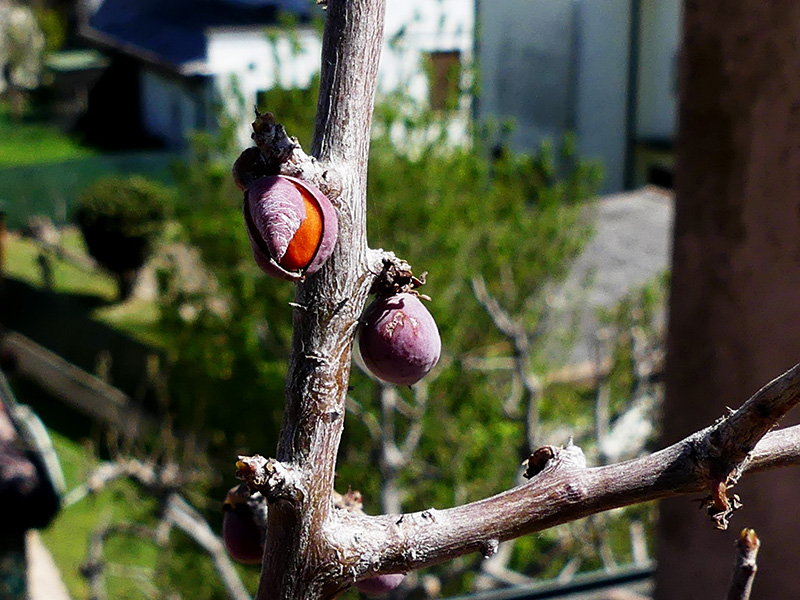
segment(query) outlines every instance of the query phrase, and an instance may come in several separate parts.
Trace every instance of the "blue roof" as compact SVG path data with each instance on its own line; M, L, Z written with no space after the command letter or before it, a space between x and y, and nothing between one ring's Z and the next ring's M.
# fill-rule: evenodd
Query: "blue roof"
M307 0L105 0L90 19L89 24L92 28L115 39L119 44L131 44L155 54L161 59L177 66L190 61L202 60L206 58L205 30L211 27L264 25L275 23L279 13L289 13L305 21L311 14L311 3Z

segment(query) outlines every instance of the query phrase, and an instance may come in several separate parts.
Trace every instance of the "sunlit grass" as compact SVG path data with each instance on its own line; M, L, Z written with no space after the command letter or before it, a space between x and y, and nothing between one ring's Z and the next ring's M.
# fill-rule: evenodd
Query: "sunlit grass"
M0 167L18 166L61 161L96 154L92 149L81 145L78 141L60 132L56 127L48 125L27 123L23 121L16 122L9 116L0 112Z
M120 535L108 538L103 556L107 566L104 572L108 597L117 600L136 600L158 596L173 586L181 586L183 592L199 584L194 597L198 600L225 598L224 593L211 559L191 540L179 530L173 530L168 545L160 548L154 541ZM122 479L109 485L95 495L86 497L62 509L54 521L42 534L43 541L52 554L72 598L89 598L88 584L79 571L86 558L90 537L98 528L110 523L127 523L153 527L157 525L158 501L132 482ZM68 490L81 485L97 462L90 446L51 430L50 435L62 465ZM238 571L248 589L255 590L259 569L237 565Z
M110 302L116 298L117 292L113 277L101 270L91 271L54 257L51 261L55 292L69 294L94 295L105 301ZM10 233L7 237L5 252L5 273L10 277L24 281L35 287L44 287L45 283L40 262L41 250L36 243L15 233ZM65 228L62 232L61 244L67 251L86 256L86 250L79 232L73 228Z
M118 292L114 278L102 269L91 270L82 268L53 256L51 261L54 284L53 291L60 294L95 296L104 304L93 311L92 316L98 320L124 332L145 343L162 346L166 340L159 334L158 321L159 316L157 303L134 298L124 303L117 303ZM7 237L5 252L5 272L8 277L18 279L38 288L43 288L45 284L39 259L41 251L36 243L16 233L10 233ZM73 227L61 228L61 244L65 250L80 256L88 256L79 230Z
M53 555L70 594L75 598L87 598L89 593L86 581L80 574L80 566L85 561L89 538L94 530L106 523L113 522L123 522L153 524L153 512L156 506L156 499L145 497L131 482L119 481L112 484L96 495L87 497L68 507L63 508L48 528L42 532L43 541ZM50 434L64 472L68 490L81 484L94 465L91 451L80 443L51 430ZM109 541L108 554L114 562L147 568L155 568L159 550L154 544L130 543L117 539ZM142 598L146 597L138 591L139 585L133 581L114 581L115 587L122 585L127 598Z
M159 347L165 347L168 341L158 328L159 312L158 305L154 302L134 298L124 303L107 305L94 310L92 314L96 319L130 335L143 343Z

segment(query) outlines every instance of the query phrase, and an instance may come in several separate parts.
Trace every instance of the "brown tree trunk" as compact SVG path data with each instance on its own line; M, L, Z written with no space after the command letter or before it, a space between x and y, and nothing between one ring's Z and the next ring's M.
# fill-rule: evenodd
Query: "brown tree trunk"
M676 173L677 200L666 384L664 443L670 443L724 414L727 408L794 363L800 356L800 68L800 4L795 0L752 1L740 0L686 0L681 77L681 100ZM711 528L703 511L691 511L685 497L662 502L658 546L657 600L722 598L730 577L730 548L741 527L754 527L763 541L754 598L800 598L800 579L792 566L800 563L800 526L796 513L796 497L800 488L800 471L790 469L751 477L735 488L745 505L733 518L733 526L726 533Z

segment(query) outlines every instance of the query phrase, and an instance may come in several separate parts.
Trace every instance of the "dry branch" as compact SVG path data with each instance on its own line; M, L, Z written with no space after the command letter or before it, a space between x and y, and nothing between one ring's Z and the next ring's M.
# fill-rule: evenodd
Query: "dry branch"
M157 465L152 462L119 458L115 461L101 463L88 475L86 483L73 489L66 497L65 506L70 506L88 495L99 493L109 484L121 478L127 478L133 480L152 496L162 499L159 523L156 528L149 528L138 524L116 523L100 525L93 533L90 541L87 559L82 568L82 573L89 583L93 598L100 600L106 598L104 573L107 565L103 557L105 541L110 535L134 535L151 540L156 545L164 545L169 537L170 530L175 526L182 531L209 555L231 600L252 600L219 538L202 515L195 509L176 491L182 475L191 476L173 464Z
M100 526L91 535L86 559L80 569L81 574L87 581L90 591L90 600L104 600L108 597L106 591L105 573L107 565L103 557L106 540L110 537L116 535L134 536L144 538L153 538L154 530L140 524L124 523L114 523Z
M789 407L800 400L796 384L797 366L757 393L739 409L712 426L652 455L613 465L587 468L581 450L575 446L552 448L553 458L529 483L477 502L445 510L430 510L402 515L366 516L337 511L329 528L327 539L348 576L338 582L342 586L364 576L417 569L473 552L491 556L499 542L617 507L676 495L718 490L720 481L731 486L742 472L800 463L800 425L769 433L745 454L740 463L733 463L728 456L719 454L719 446L744 448L736 443L743 431L768 430ZM718 513L713 514L716 524L725 524L729 515L727 509L722 519Z
M538 332L529 333L522 323L512 317L488 291L482 277L474 277L472 281L472 287L476 299L487 312L495 326L509 341L513 347L514 369L514 376L521 385L522 390L520 401L525 408L525 434L526 446L523 454L532 452L536 446L539 435L539 403L542 393L542 387L540 379L531 371L531 349L533 342L538 336Z

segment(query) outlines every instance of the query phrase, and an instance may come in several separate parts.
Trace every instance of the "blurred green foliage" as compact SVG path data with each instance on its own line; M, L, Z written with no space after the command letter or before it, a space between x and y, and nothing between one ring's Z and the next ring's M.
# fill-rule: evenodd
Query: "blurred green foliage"
M61 49L64 45L67 39L68 33L68 20L65 8L39 5L41 6L34 7L34 13L44 36L45 42L44 52L53 52Z

